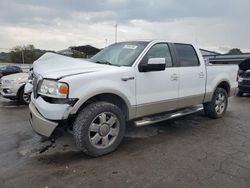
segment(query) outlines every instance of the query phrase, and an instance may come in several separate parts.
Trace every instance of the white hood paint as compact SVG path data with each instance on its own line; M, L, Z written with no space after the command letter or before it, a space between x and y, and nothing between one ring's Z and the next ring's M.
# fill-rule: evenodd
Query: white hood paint
M6 75L8 76L4 76L0 79L5 80L27 80L29 75L28 73L15 73L17 74Z
M33 67L34 73L40 75L44 78L58 79L64 77L77 74L89 73L90 72L103 71L113 69L117 69L118 67L111 66L109 65L105 65L93 63L82 59L78 59L65 56L53 53L47 53L42 56L36 61L34 63Z

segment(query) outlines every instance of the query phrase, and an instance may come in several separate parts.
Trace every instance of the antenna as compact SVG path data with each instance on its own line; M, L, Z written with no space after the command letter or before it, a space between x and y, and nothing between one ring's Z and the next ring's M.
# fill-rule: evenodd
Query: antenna
M105 47L107 47L108 41L107 37L106 39L105 37Z
M115 24L115 43L117 43L117 30L118 26L119 25Z

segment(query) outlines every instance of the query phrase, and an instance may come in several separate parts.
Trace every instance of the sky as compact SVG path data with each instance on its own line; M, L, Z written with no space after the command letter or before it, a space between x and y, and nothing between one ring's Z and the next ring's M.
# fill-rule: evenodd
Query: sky
M52 50L61 50L71 46L84 45L89 44L101 48L115 42L115 24L118 24L118 41L142 39L164 39L175 42L183 42L194 43L200 47L203 48L224 53L233 48L239 48L244 52L250 52L250 0L148 0L84 0L0 0L0 51L4 51L17 45L21 45L34 44L36 48Z

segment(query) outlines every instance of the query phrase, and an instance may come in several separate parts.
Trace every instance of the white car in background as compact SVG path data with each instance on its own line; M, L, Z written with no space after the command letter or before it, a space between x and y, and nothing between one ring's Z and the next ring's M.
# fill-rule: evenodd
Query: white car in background
M0 92L3 97L8 99L15 100L17 99L20 103L25 104L29 104L30 100L30 95L31 93L24 92L25 85L28 81L29 75L29 73L18 73L6 76L5 76L1 78L1 90Z

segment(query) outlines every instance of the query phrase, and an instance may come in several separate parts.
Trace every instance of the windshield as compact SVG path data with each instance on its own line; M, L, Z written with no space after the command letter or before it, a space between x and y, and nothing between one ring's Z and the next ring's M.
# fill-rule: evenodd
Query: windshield
M131 66L134 62L136 59L148 44L148 42L137 41L135 42L126 42L116 43L109 46L105 48L97 54L90 59L91 62L105 64L113 65L118 66Z

